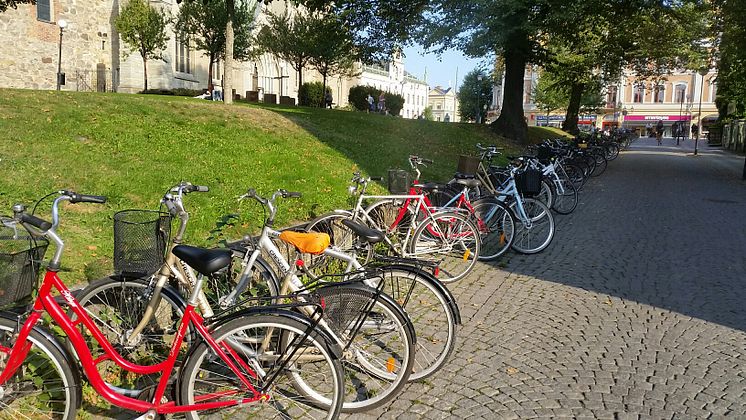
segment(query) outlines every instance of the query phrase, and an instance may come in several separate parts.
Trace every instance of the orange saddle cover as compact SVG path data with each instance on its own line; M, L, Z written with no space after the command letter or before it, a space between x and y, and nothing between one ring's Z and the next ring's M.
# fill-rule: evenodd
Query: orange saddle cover
M321 254L330 246L330 238L328 234L324 233L305 233L289 231L282 231L279 238L285 242L294 245L300 252L312 254Z

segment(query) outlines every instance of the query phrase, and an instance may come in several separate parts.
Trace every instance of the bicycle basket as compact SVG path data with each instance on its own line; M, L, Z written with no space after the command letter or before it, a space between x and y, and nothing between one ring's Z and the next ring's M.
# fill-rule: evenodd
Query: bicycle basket
M515 175L516 189L517 187L518 192L525 196L531 197L539 194L541 190L541 182L543 177L541 171L534 169L528 169Z
M390 169L388 172L388 187L389 191L393 194L400 195L407 194L412 183L410 175L407 171L399 169Z
M147 210L125 210L117 212L114 216L114 270L118 274L148 275L158 270L164 261L165 253L170 237L171 219L169 213Z
M44 238L33 238L19 225L0 225L0 307L4 308L30 302L31 295L38 285L39 273L48 244Z
M477 157L463 155L460 155L458 160L457 171L460 174L470 176L476 176L478 169L480 161L481 160Z
M554 155L550 147L543 145L542 145L538 147L537 152L537 156L536 156L539 160L544 161L551 159Z

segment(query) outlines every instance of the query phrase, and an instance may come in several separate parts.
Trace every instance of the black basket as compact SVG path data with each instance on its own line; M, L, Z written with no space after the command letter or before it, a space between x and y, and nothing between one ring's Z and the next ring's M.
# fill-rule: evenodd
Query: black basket
M538 195L541 190L541 182L543 177L542 172L536 169L528 169L515 175L516 189L517 187L518 192L524 196L531 197Z
M480 159L477 157L462 155L460 155L458 160L457 171L460 174L468 176L476 176L479 167Z
M160 268L163 263L167 246L169 242L171 225L171 216L167 213L148 210L126 210L115 213L114 218L114 269L117 274L136 275L150 275Z
M0 225L0 308L5 308L30 303L33 291L37 289L40 268L48 245L47 241L42 238L36 239L30 236L26 230L19 225L10 226Z
M393 194L397 195L401 195L408 194L410 188L412 183L411 177L408 171L397 169L390 169L388 172L388 190Z
M539 160L544 161L550 160L554 155L554 153L549 146L542 145L538 147L537 152L537 156L536 156Z

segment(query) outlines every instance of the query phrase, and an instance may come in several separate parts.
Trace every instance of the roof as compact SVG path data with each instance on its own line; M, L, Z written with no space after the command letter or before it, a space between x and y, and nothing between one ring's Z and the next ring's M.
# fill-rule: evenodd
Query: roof
M447 88L447 89L440 86L436 86L430 90L429 94L444 95L449 94L452 90L452 88Z

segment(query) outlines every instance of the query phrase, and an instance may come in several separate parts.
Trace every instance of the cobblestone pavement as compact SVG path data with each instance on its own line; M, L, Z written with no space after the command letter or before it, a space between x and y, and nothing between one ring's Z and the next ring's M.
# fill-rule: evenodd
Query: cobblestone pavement
M354 418L532 418L584 417L595 418L746 418L746 192L746 183L740 181L743 159L710 150L700 142L700 156L691 156L692 141L678 148L670 138L658 147L653 139L640 139L599 177L591 180L582 192L580 205L573 215L556 217L558 226L554 241L544 253L532 256L510 255L499 265L481 264L474 274L451 287L461 308L463 325L459 332L459 345L447 367L425 383L412 384L390 405Z

